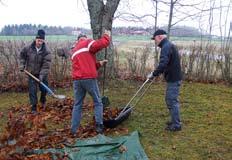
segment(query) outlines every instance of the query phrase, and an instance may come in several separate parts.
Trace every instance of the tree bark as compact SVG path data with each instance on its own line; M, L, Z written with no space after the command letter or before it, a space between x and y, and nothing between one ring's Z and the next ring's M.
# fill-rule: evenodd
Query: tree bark
M169 17L168 25L167 32L167 37L169 40L170 35L170 31L172 24L173 13L174 5L176 1L171 0L170 4Z
M112 30L112 25L115 11L116 11L119 4L120 0L107 0L105 5L103 2L103 0L87 0L88 9L90 14L91 26L92 31L93 35L93 39L97 39L101 37L105 29L110 30ZM114 62L113 49L113 45L112 40L110 46L106 49L101 51L97 56L98 59L104 59L105 57L106 52L107 54L107 58L109 62L108 61L107 68L107 73L108 75L112 75L113 72L114 74Z

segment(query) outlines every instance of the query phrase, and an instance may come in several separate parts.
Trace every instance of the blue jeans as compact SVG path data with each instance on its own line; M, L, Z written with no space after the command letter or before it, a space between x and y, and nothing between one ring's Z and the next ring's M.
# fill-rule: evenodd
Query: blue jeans
M28 81L29 89L29 95L30 103L32 106L32 111L36 111L37 110L37 106L36 108L38 102L37 97L37 88L38 82L36 82L33 78L29 77ZM40 102L44 104L46 101L46 94L47 92L45 88L41 85L39 85L39 90L41 91ZM43 81L44 84L47 85L48 85L47 77L45 77ZM33 75L38 78L40 76L38 75Z
M95 120L97 124L103 124L103 106L98 85L96 79L86 79L82 80L74 80L73 84L74 90L74 99L75 97L72 113L71 128L71 132L75 134L80 124L82 109L83 101L86 95L86 92L88 92L91 96L93 98L94 104Z
M166 95L165 99L167 107L168 107L171 118L171 120L173 127L179 127L181 126L180 121L180 115L179 108L180 106L178 98L179 94L180 87L181 85L181 81L176 81L178 82L168 82L167 85L166 91Z

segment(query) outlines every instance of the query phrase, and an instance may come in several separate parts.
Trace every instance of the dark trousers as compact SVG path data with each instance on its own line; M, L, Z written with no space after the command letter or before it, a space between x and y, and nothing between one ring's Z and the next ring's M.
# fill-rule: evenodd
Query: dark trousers
M29 77L28 81L29 91L29 95L30 103L32 106L32 111L36 111L37 109L36 107L38 102L37 93L38 82L36 82L33 78ZM43 86L39 84L39 90L41 91L40 102L40 103L45 104L46 100L46 95L47 91L46 90ZM48 81L46 76L43 81L44 84L47 85L48 85ZM38 75L33 75L38 78L40 76Z
M176 81L178 82L171 82L167 83L166 94L165 100L170 113L171 119L171 120L173 127L180 127L181 125L180 114L179 107L180 109L180 104L178 99L180 87L181 85L181 81Z

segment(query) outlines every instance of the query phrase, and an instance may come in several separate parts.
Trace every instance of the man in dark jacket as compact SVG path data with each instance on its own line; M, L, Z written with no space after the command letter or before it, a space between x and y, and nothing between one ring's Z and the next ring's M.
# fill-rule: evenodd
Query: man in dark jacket
M44 39L45 41L45 34L44 30L38 30L38 32L36 36L36 38L33 42L33 43L28 46L24 47L20 53L20 71L24 72L23 71L24 69L28 70L28 71L38 78L46 85L48 84L48 73L50 68L51 60L51 54L46 45ZM30 103L32 106L32 112L33 114L37 113L37 101L38 103L37 96L37 82L33 79L30 76L28 80L29 90L29 95ZM40 101L43 108L45 108L46 98L46 91L44 87L40 85L39 84L39 88L41 92Z
M167 83L166 94L165 100L171 116L171 120L167 122L167 125L166 130L171 131L179 131L181 130L181 126L179 108L180 107L178 98L179 94L179 91L181 84L182 77L181 70L180 60L178 51L175 45L170 42L167 38L166 33L164 30L158 29L153 35L152 40L155 40L155 43L161 48L160 61L158 67L152 72L147 76L151 80L163 73L165 79Z
M96 40L90 39L85 35L81 34L78 36L78 40L73 47L71 52L72 70L72 75L74 90L74 94L75 98L72 112L71 133L75 135L78 128L80 124L82 109L83 100L87 92L92 96L94 103L94 108L96 125L96 129L97 133L103 133L103 106L97 81L97 75L98 77L97 69L107 63L107 60L99 61L96 60L96 53L102 49L107 47L110 43L110 31L106 30L102 37Z

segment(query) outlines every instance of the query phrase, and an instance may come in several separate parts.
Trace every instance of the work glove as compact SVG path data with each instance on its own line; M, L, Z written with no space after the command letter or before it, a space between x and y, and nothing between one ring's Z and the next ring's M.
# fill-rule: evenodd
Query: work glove
M20 71L23 72L25 68L25 66L24 65L20 65L19 68Z
M110 38L111 34L111 31L110 30L106 30L105 29L104 34L107 34Z
M151 82L155 77L153 73L153 72L149 73L147 76L147 80L148 78Z
M39 80L42 82L43 81L45 76L43 75L39 75Z
M109 61L105 59L101 61L99 61L99 62L101 66L103 66Z

